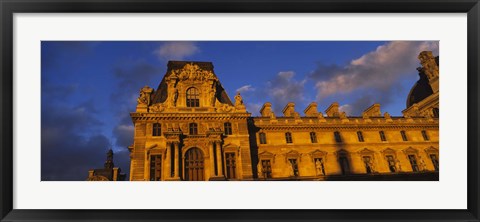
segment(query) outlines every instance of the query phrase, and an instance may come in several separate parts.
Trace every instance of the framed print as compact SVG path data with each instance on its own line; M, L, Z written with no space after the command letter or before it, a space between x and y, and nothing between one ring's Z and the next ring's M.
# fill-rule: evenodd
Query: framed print
M357 220L478 221L478 89L478 1L448 1L375 2L363 1L308 1L304 2L272 1L245 2L239 1L149 1L145 2L111 1L68 2L58 1L2 1L2 84L1 221L73 220L196 221L240 219L245 221L300 220L353 221Z

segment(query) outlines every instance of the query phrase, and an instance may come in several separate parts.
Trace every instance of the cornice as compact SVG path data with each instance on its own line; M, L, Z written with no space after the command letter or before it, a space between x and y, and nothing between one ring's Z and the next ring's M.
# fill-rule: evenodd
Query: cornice
M161 120L175 121L186 120L195 120L199 119L206 120L217 120L246 119L250 117L251 113L141 113L132 112L130 115L133 121L138 121Z

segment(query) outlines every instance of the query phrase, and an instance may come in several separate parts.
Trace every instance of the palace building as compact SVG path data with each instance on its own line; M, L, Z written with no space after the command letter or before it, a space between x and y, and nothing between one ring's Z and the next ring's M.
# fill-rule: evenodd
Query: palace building
M391 116L387 113L382 113L379 104L374 104L364 110L361 116L348 116L339 110L339 103L333 103L323 113L318 110L317 103L313 102L300 114L295 108L295 103L288 103L281 113L273 113L271 103L266 102L260 110L260 116L252 116L247 110L240 94L236 94L232 102L215 73L211 62L170 61L165 75L156 90L147 86L141 88L136 111L130 114L134 125L134 142L129 148L131 161L129 177L131 181L160 181L257 180L261 181L278 180L438 180L439 162L439 60L428 51L420 52L419 59L422 67L418 68L420 78L407 96L407 106L402 116Z

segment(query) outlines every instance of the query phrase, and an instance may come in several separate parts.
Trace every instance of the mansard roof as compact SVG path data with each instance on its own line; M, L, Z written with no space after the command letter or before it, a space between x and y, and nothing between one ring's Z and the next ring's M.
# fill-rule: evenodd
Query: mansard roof
M192 65L196 65L202 70L211 71L216 79L218 79L214 71L214 67L212 62L192 61L169 61L167 65L167 70L162 80L156 90L152 96L152 104L165 102L168 96L167 93L167 87L166 78L172 75L172 71L182 69L188 64ZM233 104L225 90L219 81L217 81L216 90L218 93L219 91L217 99L222 103L227 104L233 106Z

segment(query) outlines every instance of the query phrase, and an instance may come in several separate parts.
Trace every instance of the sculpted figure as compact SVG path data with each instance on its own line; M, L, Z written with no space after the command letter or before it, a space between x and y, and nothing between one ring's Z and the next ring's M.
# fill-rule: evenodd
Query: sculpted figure
M289 161L289 165L290 171L292 176L296 176L295 173L294 169L293 162Z
M237 92L236 96L234 97L235 99L235 106L239 106L243 105L243 100L240 94L240 92Z
M422 165L422 171L426 171L426 164L423 159L423 158L419 156L421 167Z
M424 51L419 54L418 59L419 59L422 66L422 69L425 73L429 79L431 79L435 77L438 77L439 73L438 65L436 63L435 58L432 53L431 51Z
M213 88L212 90L211 88L210 92L210 96L211 100L210 103L212 107L214 107L216 102L216 98L215 94L216 94Z
M384 113L384 118L389 119L391 118L390 114L387 112Z
M174 98L173 102L173 106L175 107L178 99L178 93L179 95L178 90L179 89L175 88L174 95L173 100Z
M317 159L315 163L315 166L317 171L317 175L319 175L319 171L320 173L321 171L324 176L324 172L323 167L321 161Z
M153 91L153 89L147 86L145 86L140 90L140 94L138 98L137 99L137 103L140 104L149 105L151 101L151 100L150 96Z
M258 178L259 178L263 177L263 167L261 162L259 159L257 166Z

